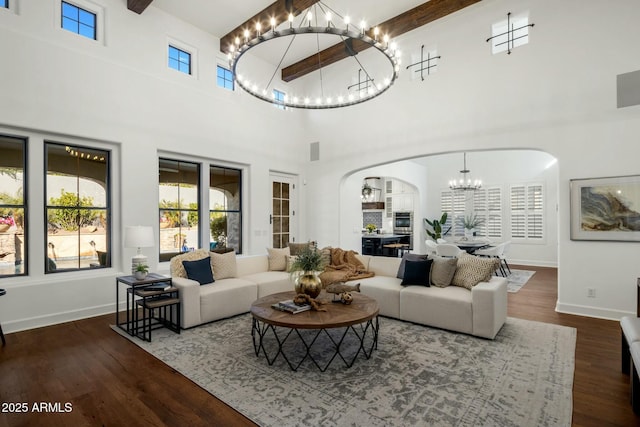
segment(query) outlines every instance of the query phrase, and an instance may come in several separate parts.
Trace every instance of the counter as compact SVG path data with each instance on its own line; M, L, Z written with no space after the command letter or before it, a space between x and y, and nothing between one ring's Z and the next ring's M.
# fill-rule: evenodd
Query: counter
M398 243L403 243L410 244L410 235L386 234L362 234L362 254L365 255L392 256L397 256L397 251L385 251L383 246L387 244Z

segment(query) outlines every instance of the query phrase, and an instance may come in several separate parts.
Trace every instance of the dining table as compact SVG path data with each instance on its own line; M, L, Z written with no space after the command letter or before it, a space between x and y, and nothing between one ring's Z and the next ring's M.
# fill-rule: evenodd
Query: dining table
M466 251L467 253L472 254L477 250L486 248L491 246L490 242L482 240L453 240L455 241L447 242L457 246L461 249Z

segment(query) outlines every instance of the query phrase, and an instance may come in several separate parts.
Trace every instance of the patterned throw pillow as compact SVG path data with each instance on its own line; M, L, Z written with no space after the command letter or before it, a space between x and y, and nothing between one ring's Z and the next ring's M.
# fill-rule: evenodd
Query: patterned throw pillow
M297 259L298 257L295 255L291 255L286 257L286 271L291 271L291 268L293 264Z
M294 243L290 242L287 244L290 249L290 255L295 256L299 255L305 248L315 249L316 245L315 242L309 241L311 242L299 243Z
M287 262L286 257L290 255L290 251L289 246L285 248L267 248L268 253L269 267L269 271L282 271L286 270Z
M454 275L451 284L455 286L463 287L470 290L480 282L489 281L499 265L500 260L497 258L483 258L467 254L461 254L458 258L457 267Z
M211 266L215 279L218 280L226 278L232 278L237 277L237 273L236 256L235 251L231 251L223 254L211 252Z
M451 283L457 268L458 258L453 258L434 256L430 274L431 285L438 287L446 287L452 284Z

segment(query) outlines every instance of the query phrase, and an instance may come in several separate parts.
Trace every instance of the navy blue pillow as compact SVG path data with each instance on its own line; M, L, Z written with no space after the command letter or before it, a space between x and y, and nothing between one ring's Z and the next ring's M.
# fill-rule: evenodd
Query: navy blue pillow
M200 260L194 261L183 261L182 263L185 269L187 276L189 279L198 281L200 285L212 283L214 282L214 279L211 267L210 261L210 257L207 257Z
M406 260L404 273L404 277L401 283L402 286L413 285L430 286L430 272L432 261L431 259L416 261Z
M411 253L405 253L402 258L401 262L399 266L397 274L397 278L402 279L404 279L406 260L414 261L428 260L428 255L417 254Z

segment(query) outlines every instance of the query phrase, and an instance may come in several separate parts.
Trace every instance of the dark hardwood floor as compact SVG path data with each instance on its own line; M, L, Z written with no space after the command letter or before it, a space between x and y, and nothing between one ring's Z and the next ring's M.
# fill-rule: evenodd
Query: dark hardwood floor
M0 426L93 426L97 425L114 426L158 426L249 426L254 424L178 373L109 329L114 316L103 316L7 335L7 345L0 348L0 401L3 406L0 415ZM518 293L509 294L509 316L578 328L573 398L573 426L640 426L640 418L633 414L629 401L629 378L620 372L620 331L618 322L560 314L554 311L557 295L557 271L552 268L520 267L524 269L535 269L536 273ZM65 403L71 403L71 412L43 413L33 412L33 405L41 402L54 404L51 409L65 410ZM28 413L16 413L9 403L28 403Z

